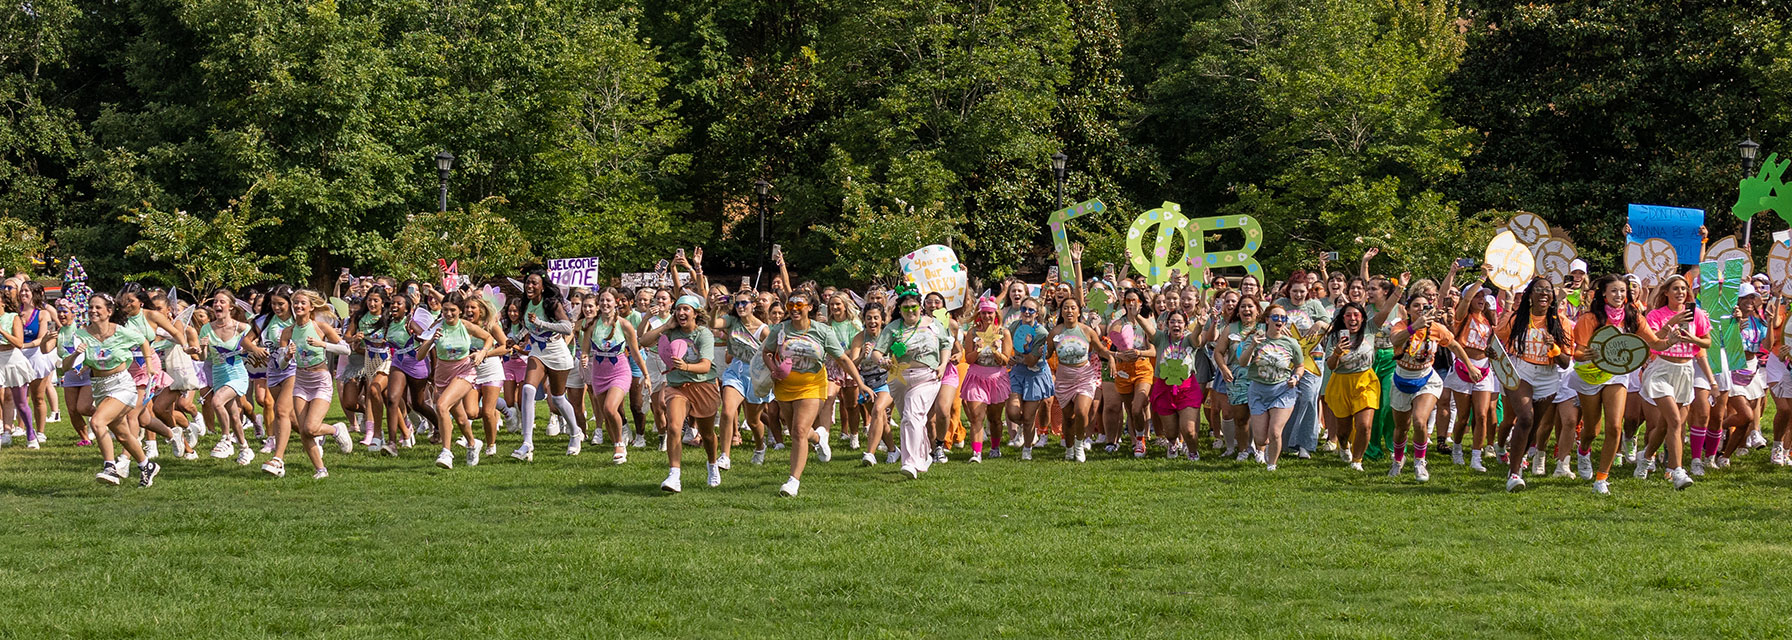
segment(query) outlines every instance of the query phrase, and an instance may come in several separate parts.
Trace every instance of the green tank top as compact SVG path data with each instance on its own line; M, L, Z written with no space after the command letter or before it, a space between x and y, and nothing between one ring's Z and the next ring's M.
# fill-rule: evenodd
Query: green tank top
M408 332L408 316L404 318L397 318L384 329L384 335L386 342L392 346L395 354L404 353L414 353L416 346L413 342L413 338Z
M11 324L19 317L19 313L9 312L0 313L0 328L10 328ZM0 339L0 350L9 350L15 348L10 344Z
M291 340L295 351L297 355L296 364L299 368L310 368L323 364L326 357L324 349L309 345L309 339L315 336L322 340L314 321L295 325L291 329Z
M132 349L140 347L143 337L126 325L116 325L111 336L103 340L95 336L82 326L73 336L88 346L85 360L88 366L97 371L119 368L133 359Z
M458 321L452 324L444 324L440 329L435 339L434 352L437 359L443 361L457 361L467 358L470 352L471 341L464 322Z

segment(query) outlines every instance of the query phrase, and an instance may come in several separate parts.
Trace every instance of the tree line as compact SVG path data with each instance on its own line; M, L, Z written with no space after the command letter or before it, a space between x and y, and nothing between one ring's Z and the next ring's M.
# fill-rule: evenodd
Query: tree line
M1107 211L1069 224L1095 262L1119 260L1126 228L1140 212L1173 200L1189 215L1255 215L1267 234L1258 258L1273 272L1314 265L1321 252L1381 248L1389 267L1440 271L1453 257L1478 255L1497 221L1523 209L1567 230L1596 269L1620 268L1624 204L1633 202L1706 208L1713 238L1738 230L1728 211L1742 173L1735 144L1750 136L1773 153L1792 119L1792 6L1748 1L1208 0L30 0L5 10L0 37L0 267L30 269L33 257L79 256L101 287L129 277L181 284L332 280L338 270L426 274L437 257L492 274L544 257L602 256L608 272L647 270L673 246L707 245L711 270L749 271L759 258L759 180L768 181L766 232L801 273L860 281L892 275L895 257L924 244L949 241L977 274L1040 273L1052 255L1045 219L1059 201L1051 154L1066 155L1065 200L1104 199ZM436 153L457 156L448 184L451 213L438 217Z

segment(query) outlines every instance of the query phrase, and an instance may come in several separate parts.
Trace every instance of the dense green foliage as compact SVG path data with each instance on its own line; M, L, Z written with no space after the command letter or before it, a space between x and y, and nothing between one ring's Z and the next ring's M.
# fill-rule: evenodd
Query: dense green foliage
M1638 202L1707 208L1714 237L1737 231L1728 211L1740 174L1734 143L1751 135L1773 153L1792 122L1792 8L1777 2L1632 0L1548 3L1478 0L564 0L491 1L34 0L5 9L0 24L0 217L28 241L5 253L28 256L40 240L53 255L80 255L103 288L131 275L180 273L190 266L127 248L143 240L134 212L220 211L257 188L246 252L277 277L321 281L338 269L408 271L395 244L411 215L435 210L436 150L459 156L448 185L454 210L495 197L490 211L510 222L536 257L603 256L608 272L643 270L674 246L709 245L712 271L750 271L759 254L756 179L773 182L767 229L799 272L861 280L892 272L897 253L949 240L979 274L1039 273L1051 253L1044 220L1058 198L1048 156L1061 150L1070 157L1065 199L1103 198L1108 212L1070 223L1097 263L1119 259L1119 234L1140 211L1174 200L1190 215L1254 214L1267 232L1259 259L1274 272L1312 264L1318 252L1383 247L1381 267L1438 271L1455 256L1472 255L1504 211L1533 210L1571 233L1597 268L1615 268L1624 204ZM195 262L197 272L230 271L230 265Z

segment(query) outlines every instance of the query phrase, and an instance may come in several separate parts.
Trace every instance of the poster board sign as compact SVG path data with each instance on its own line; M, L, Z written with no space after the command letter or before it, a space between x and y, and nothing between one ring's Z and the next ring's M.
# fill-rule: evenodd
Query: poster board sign
M960 309L965 303L965 291L968 285L968 272L960 262L952 248L936 244L923 247L902 257L898 261L900 270L905 281L913 283L922 296L938 293L945 298L945 309Z
M1501 232L1490 241L1485 253L1485 262L1493 267L1489 278L1496 286L1505 291L1514 291L1519 287L1529 283L1535 274L1536 260L1530 249L1522 243L1511 230Z
M1701 209L1654 205L1629 204L1628 209L1628 224L1631 229L1626 242L1640 244L1650 239L1662 239L1672 246L1680 264L1696 264L1703 253L1703 240L1699 230L1705 223L1705 212Z
M626 289L632 290L644 287L666 287L671 285L671 275L653 272L639 272L637 273L624 273L620 275L620 286ZM692 275L685 272L679 272L680 285L689 285Z
M566 287L583 287L589 289L595 289L601 286L602 282L599 278L599 269L600 257L585 257L583 258L573 258L551 259L547 261L547 271L550 279L554 284Z

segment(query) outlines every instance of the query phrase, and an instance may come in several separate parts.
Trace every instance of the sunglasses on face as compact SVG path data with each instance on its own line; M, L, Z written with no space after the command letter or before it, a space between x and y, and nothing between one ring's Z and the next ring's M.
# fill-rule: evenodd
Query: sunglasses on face
M1037 313L1037 309L1029 308L1022 308L1020 313L1029 315Z
M920 309L919 305L910 304L899 307L899 310L905 312L913 311L917 311Z
M751 305L753 303L750 301L741 300L743 301L735 301L733 306L739 307L743 307Z
M1278 323L1286 323L1288 320L1288 316L1284 315L1273 315L1268 318L1273 322Z

